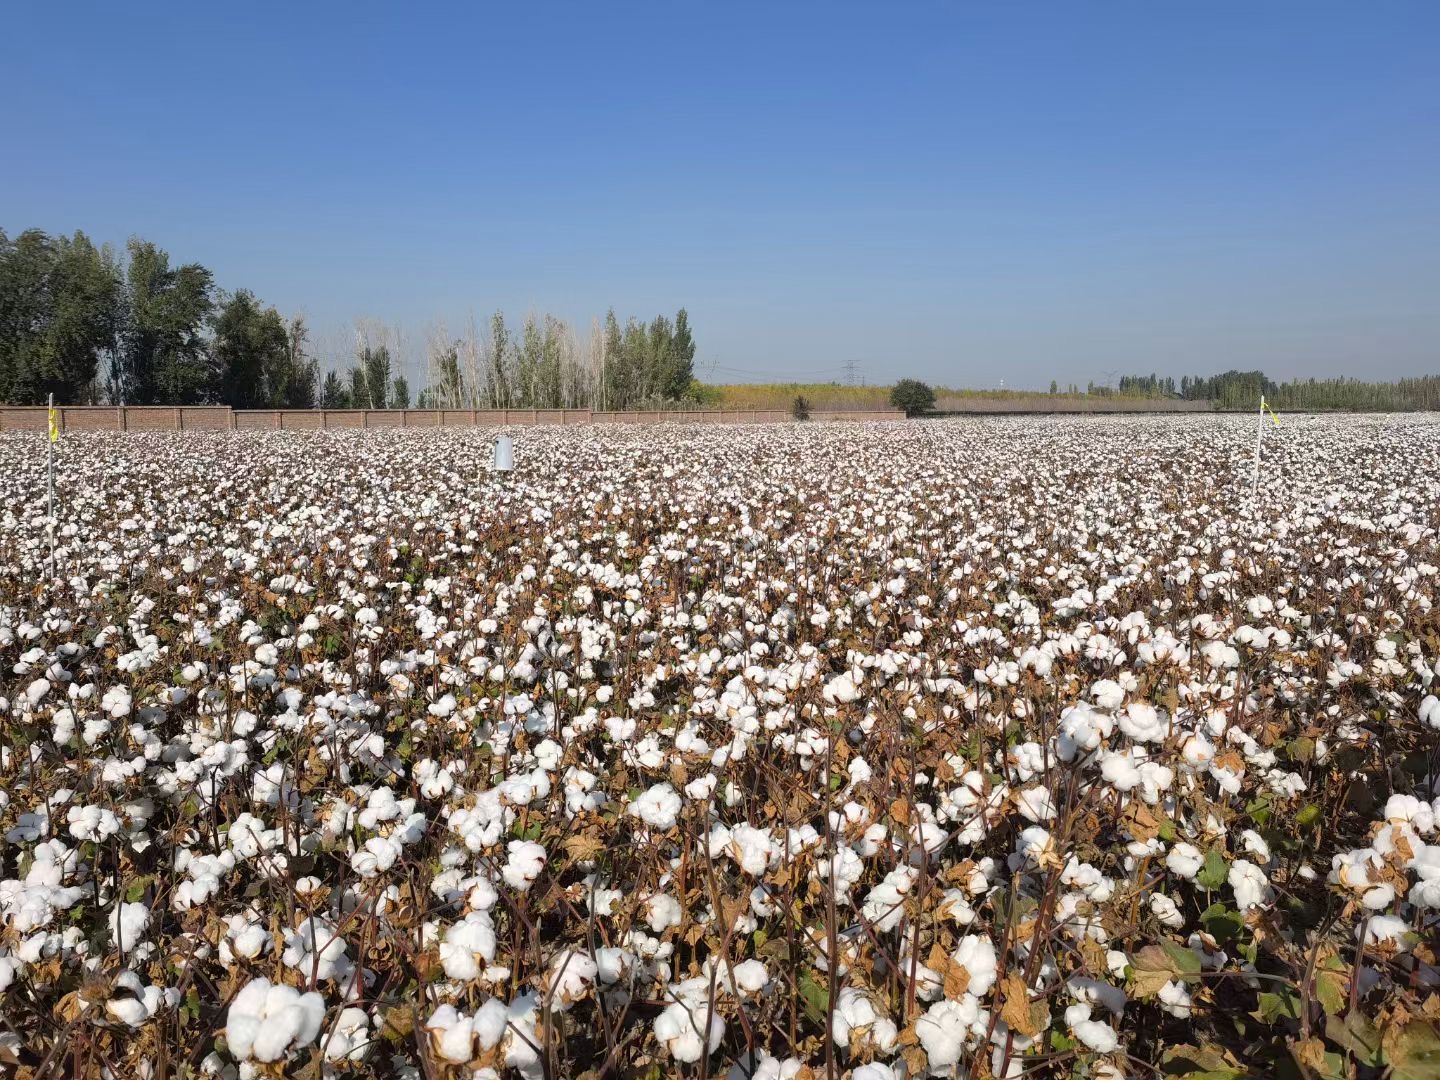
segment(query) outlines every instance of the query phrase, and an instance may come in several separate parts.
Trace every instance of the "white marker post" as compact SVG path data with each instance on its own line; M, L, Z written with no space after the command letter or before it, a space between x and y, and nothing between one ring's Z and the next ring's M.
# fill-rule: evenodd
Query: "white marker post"
M48 494L48 526L50 579L54 579L56 571L55 550L55 503L54 458L55 446L58 439L58 428L52 393L48 395L47 408Z

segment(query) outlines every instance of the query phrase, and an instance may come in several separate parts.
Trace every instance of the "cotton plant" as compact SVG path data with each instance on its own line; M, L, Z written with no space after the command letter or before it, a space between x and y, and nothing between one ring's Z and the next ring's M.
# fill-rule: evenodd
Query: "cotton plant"
M584 1071L575 1033L614 1024L616 1062L781 1080L823 1068L827 1044L854 1080L950 1073L984 1063L995 1076L1029 1075L1046 1044L1065 1045L1090 1076L1128 1075L1153 1045L1207 1044L1215 1002L1253 1014L1274 978L1311 979L1322 1006L1353 973L1359 1014L1399 1001L1415 1017L1440 979L1429 954L1430 913L1440 907L1436 786L1395 761L1425 761L1440 720L1436 699L1437 429L1425 418L1389 427L1315 420L1300 453L1281 435L1286 501L1257 513L1228 474L1240 420L1205 416L912 427L814 424L765 429L668 425L519 431L521 455L540 466L504 486L485 480L488 443L465 431L80 435L88 451L57 463L72 506L50 578L47 528L31 497L44 479L21 434L0 435L18 465L0 477L9 511L0 524L0 722L0 996L53 1012L62 986L90 985L87 1019L142 1045L162 1030L211 1074L245 1076L317 1062L328 1075L419 1075L423 1055L476 1078ZM236 992L230 1006L182 995L159 961ZM1257 1022L1255 1068L1274 1071L1292 1033ZM409 1025L396 1010L412 980L431 996ZM799 454L828 464L823 478L792 469Z

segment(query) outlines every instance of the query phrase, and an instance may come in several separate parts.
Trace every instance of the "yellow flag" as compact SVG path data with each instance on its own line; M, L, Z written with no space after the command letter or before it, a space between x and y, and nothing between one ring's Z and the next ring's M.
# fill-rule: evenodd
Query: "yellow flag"
M1273 423L1278 427L1281 425L1277 415L1271 406L1262 400L1262 407L1268 412Z
M59 436L58 415L53 405L48 408L48 433L50 442L58 442Z

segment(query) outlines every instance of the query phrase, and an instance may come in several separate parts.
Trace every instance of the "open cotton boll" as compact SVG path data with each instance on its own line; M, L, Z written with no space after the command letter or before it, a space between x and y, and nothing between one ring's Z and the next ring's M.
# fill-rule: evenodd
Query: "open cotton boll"
M1086 1004L1076 1004L1067 1008L1065 1012L1066 1023L1077 1039L1089 1049L1098 1053L1107 1054L1113 1052L1119 1045L1118 1035L1110 1025L1091 1019L1091 1007Z
M1171 1015L1181 1018L1188 1018L1191 1014L1191 996L1183 984L1172 979L1159 989L1158 996L1162 1009Z
M1118 791L1128 792L1141 783L1141 774L1135 759L1126 753L1112 752L1103 755L1101 759L1101 773L1106 782Z
M133 951L140 942L149 924L150 912L148 906L142 903L127 903L123 902L116 905L110 919L111 939L114 947L123 952Z
M870 890L862 904L861 914L871 922L878 932L887 932L896 928L904 918L904 900L913 888L919 875L919 871L911 867L901 866L887 874L883 880Z
M1159 892L1150 894L1149 905L1152 913L1162 925L1172 929L1178 929L1184 926L1185 922L1184 916L1171 898Z
M846 987L840 991L832 1014L831 1025L832 1038L837 1045L846 1047L854 1054L870 1052L887 1053L894 1049L899 1031L894 1021L880 1011L875 1001L868 993L853 987Z
M438 948L439 957L448 978L463 981L478 979L484 966L494 960L497 942L492 921L488 913L480 911L472 911L461 921L448 928Z
M587 954L574 950L564 950L552 960L547 977L550 1007L559 1011L566 1011L586 994L597 976L599 969L596 961Z
M930 1070L936 1075L960 1062L965 1052L966 1041L980 1021L983 1014L973 996L966 994L958 1001L947 999L935 1003L916 1021L915 1034L926 1053Z
M342 1011L324 1046L325 1059L332 1062L346 1060L358 1062L363 1061L370 1051L371 1037L368 1015L363 1009L351 1006Z
M969 973L968 993L977 998L985 996L994 985L997 977L998 957L993 943L990 938L977 935L965 935L951 955L951 959Z
M654 785L642 793L628 808L628 813L656 829L664 831L674 827L683 805L681 797L668 782L662 782Z
M1440 697L1433 695L1427 695L1422 699L1418 712L1418 716L1421 723L1430 728L1440 730Z
M652 931L658 934L673 926L679 925L682 918L682 909L677 899L671 895L662 893L649 898L644 905L644 909L646 920Z
M1171 872L1184 879L1193 879L1205 863L1205 858L1199 849L1188 843L1181 841L1174 844L1166 856L1166 866Z
M1243 911L1266 905L1272 901L1274 895L1267 876L1262 869L1246 860L1235 860L1231 865L1228 875L1228 880L1235 894L1237 908Z
M514 889L521 892L528 891L543 869L547 858L546 851L542 845L533 841L515 840L507 844L508 859L502 871L502 878Z
M725 1024L716 1011L704 1005L692 1006L676 1002L666 1007L654 1021L654 1032L657 1040L675 1060L684 1063L694 1063L716 1050L724 1038ZM707 1034L702 1041L701 1031Z
M282 958L286 966L296 970L308 979L312 974L319 980L344 980L352 974L353 966L347 956L347 946L334 925L327 920L317 916L305 919L296 929L286 931L284 952Z
M859 671L852 669L834 677L826 682L822 689L822 697L826 703L834 705L851 703L860 697L863 677Z
M1116 681L1109 679L1102 679L1093 684L1090 690L1090 695L1099 708L1110 710L1117 709L1123 703L1125 692L1123 687Z
M325 1011L324 999L316 992L301 993L288 985L272 984L266 978L257 978L248 983L234 998L227 1014L226 1042L231 1053L238 1059L269 1063L285 1060L291 1053L314 1042L320 1031Z

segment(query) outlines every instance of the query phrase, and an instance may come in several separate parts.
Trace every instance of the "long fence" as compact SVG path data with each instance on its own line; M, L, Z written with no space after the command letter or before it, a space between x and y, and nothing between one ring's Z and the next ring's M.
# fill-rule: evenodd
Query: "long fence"
M587 409L539 409L235 410L225 406L63 406L56 408L60 430L68 432L95 431L124 432L165 431L324 430L458 427L557 426L600 424L646 425L664 423L729 424L788 422L793 417L785 409L649 410L607 411ZM1207 412L1215 407L1210 401L1046 397L1038 395L1011 399L980 397L940 398L936 407L941 414ZM44 406L0 406L0 430L44 431L48 425ZM816 421L866 421L902 419L896 410L812 410L809 417Z
M934 409L941 414L1107 414L1212 412L1215 406L1213 401L1160 398L1129 398L1125 397L1045 395L1036 394L1009 398L1001 396L938 395Z
M60 430L70 432L285 430L321 430L504 426L560 426L598 424L653 424L671 422L710 424L770 423L791 420L787 410L650 410L604 411L585 409L548 409L236 410L223 406L63 406L56 409ZM0 430L45 431L48 410L39 406L0 406ZM814 420L881 420L901 418L897 411L833 411L813 411Z

